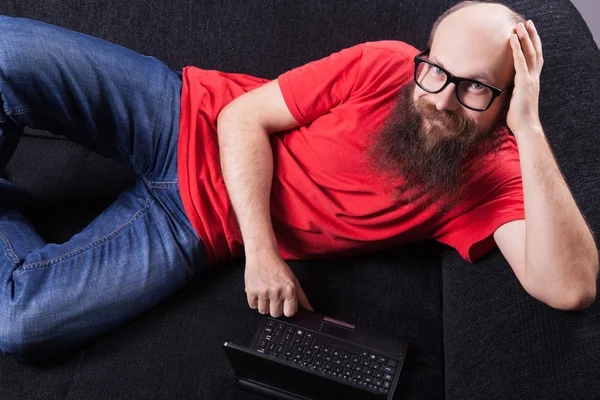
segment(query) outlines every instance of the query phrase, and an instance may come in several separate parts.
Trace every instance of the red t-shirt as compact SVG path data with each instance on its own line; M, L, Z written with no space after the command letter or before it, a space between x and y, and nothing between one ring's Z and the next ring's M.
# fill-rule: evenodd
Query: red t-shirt
M466 200L446 214L437 213L432 206L417 212L418 204L399 205L387 196L390 188L365 172L365 157L373 132L380 127L397 98L399 88L413 79L414 57L419 50L401 41L386 40L358 44L285 72L278 77L283 97L292 115L301 125L296 128L270 135L274 164L270 202L272 223L280 254L283 259L329 258L353 255L426 239L433 239L455 248L466 261L473 262L495 246L492 234L501 224L524 217L524 209L520 165L516 141L506 128L498 132L505 137L495 158L486 153L465 163L464 178L470 190ZM243 241L220 169L216 123L220 110L237 96L268 83L268 79L189 66L183 69L178 160L180 191L187 215L206 247L210 266L244 254Z

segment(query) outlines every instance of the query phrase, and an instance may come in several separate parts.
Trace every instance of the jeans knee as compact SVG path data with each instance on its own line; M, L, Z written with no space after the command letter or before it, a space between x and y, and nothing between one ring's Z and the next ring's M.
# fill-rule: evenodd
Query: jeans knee
M0 314L0 350L6 354L15 356L23 361L23 349L27 339L24 333L24 326L20 320L13 315L3 313Z
M43 69L44 65L50 63L58 49L65 45L53 37L47 29L46 24L41 21L0 15L0 92L5 83L15 77L22 85L30 79L30 74Z
M42 338L37 329L30 329L31 325L28 325L24 317L14 316L0 315L0 349L4 354L13 356L22 361L28 362L41 360L55 354L58 350L57 346Z

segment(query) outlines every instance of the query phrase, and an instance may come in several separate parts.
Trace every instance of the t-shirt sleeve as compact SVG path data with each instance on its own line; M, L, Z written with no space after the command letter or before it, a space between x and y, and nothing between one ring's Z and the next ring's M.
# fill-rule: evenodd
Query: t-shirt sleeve
M341 50L323 58L300 66L285 72L278 76L278 82L285 102L294 118L302 125L307 123L328 112L333 108L349 98L359 72L364 43Z
M524 209L524 203L520 162L516 141L513 136L507 134L508 138L501 146L495 158L484 157L471 166L478 171L470 182L471 188L468 192L474 194L478 200L473 202L474 206L442 226L440 230L434 235L434 239L455 248L466 261L473 263L497 245L493 237L494 231L504 224L511 221L525 218Z

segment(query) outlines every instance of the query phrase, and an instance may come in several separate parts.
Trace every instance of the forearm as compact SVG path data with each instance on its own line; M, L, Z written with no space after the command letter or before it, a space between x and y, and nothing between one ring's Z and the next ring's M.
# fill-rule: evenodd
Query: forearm
M270 196L273 173L273 160L272 149L267 131L257 121L241 116L219 116L217 128L221 167L226 187L239 224L244 242L246 256L254 254L260 251L277 251L277 242L273 231L270 214Z
M595 295L595 284L598 271L598 254L593 236L575 202L554 158L543 131L540 126L539 130L533 130L519 135L515 134L519 150L523 185L526 229L525 279L532 291L530 293L540 300L558 308L564 308L573 304L574 298L589 297Z

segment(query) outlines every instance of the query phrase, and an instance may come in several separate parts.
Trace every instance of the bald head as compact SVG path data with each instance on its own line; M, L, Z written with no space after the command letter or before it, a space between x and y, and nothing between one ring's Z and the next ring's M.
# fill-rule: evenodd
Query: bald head
M497 87L502 87L509 82L513 69L511 48L509 42L510 36L514 31L516 24L513 18L513 12L505 6L494 3L475 3L459 9L451 13L441 20L435 32L431 45L431 56L446 68L454 74L463 77L475 77L479 75L479 80Z
M514 27L519 23L526 23L525 18L520 14L508 7L500 3L496 3L485 1L463 1L446 10L436 21L433 26L429 37L428 48L432 46L434 37L440 24L447 18L456 13L461 12L463 18L470 13L474 14L472 18L479 18L479 21L485 25L487 25L491 28L499 26L497 25L491 25L503 20Z
M457 77L469 79L501 89L508 88L484 111L471 110L462 106L454 93L456 89L455 84L449 84L441 92L429 93L417 87L413 95L415 103L420 100L429 103L443 113L451 113L470 118L481 132L487 131L502 123L506 115L510 98L510 87L514 79L514 65L510 43L510 37L515 31L517 23L526 21L521 15L502 4L478 1L465 1L455 5L440 16L432 28L429 45L429 60ZM475 83L475 92L478 87Z

